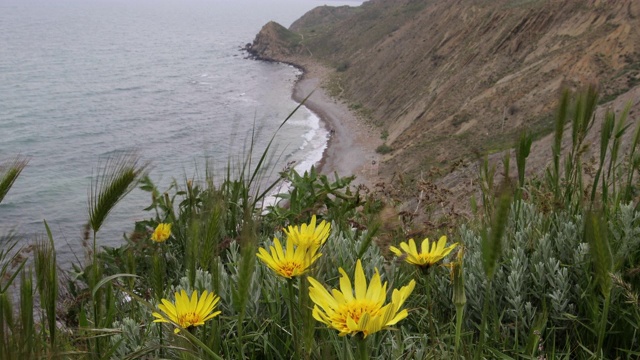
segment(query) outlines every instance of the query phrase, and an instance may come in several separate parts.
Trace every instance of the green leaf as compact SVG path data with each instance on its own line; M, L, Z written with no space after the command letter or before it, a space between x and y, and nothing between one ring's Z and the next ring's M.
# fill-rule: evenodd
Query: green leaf
M122 277L139 277L138 275L122 273L123 274L117 274L106 277L102 279L102 280L98 282L92 291L92 296L95 296L98 290L103 286L113 280Z

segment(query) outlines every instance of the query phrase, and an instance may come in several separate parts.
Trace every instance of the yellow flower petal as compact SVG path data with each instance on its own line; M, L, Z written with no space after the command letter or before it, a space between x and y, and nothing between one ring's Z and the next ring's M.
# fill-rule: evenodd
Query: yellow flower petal
M401 320L402 320L408 316L408 313L406 309L404 309L395 315L387 324L387 325L391 326L396 324Z
M171 234L171 224L165 223L160 223L155 229L151 237L151 240L158 243L166 241L170 236Z
M207 321L222 313L219 311L211 313L218 302L220 298L211 293L204 291L201 297L198 297L197 291L193 291L190 299L185 290L182 290L174 294L175 300L173 304L168 299L161 299L162 304L158 304L158 308L163 314L156 312L151 314L156 318L153 322L167 322L175 324L182 328L186 328L203 325ZM179 332L181 328L176 328L174 332Z
M401 256L403 254L401 250L393 246L391 246L390 245L389 250L392 252L397 256Z
M438 245L435 252L442 253L445 248L446 240L447 240L446 236L441 236L438 242Z
M422 267L429 267L437 263L450 253L458 244L458 243L451 244L450 246L446 247L447 236L443 236L436 242L430 242L428 238L426 238L422 241L419 253L414 239L409 239L408 242L403 242L399 244L400 249L392 246L388 248L398 257L405 257L405 262Z
M416 244L414 240L415 239L410 239L409 242L409 248L411 252L411 253L415 253L419 252L417 250Z
M354 299L352 291L352 286L349 278L345 271L341 268L339 268L339 272L341 273L340 284L340 290L342 294L346 301L351 301Z
M429 245L429 239L427 238L425 238L422 243L421 246L421 253L426 253L430 252Z
M414 280L399 290L394 290L391 302L384 305L386 294L387 283L381 284L380 274L376 268L368 287L366 277L360 260L357 260L354 276L354 289L349 278L342 268L338 269L341 273L340 284L340 290L334 289L329 292L316 280L309 276L309 296L315 305L312 314L315 319L338 331L340 336L360 334L365 337L371 334L391 326L407 316L408 311L399 309L416 285Z
M375 273L369 284L369 286L366 293L366 298L367 300L376 301L379 299L380 295L380 291L382 287L380 276L376 268Z
M361 261L358 259L356 263L355 276L355 298L361 300L366 298L367 284L366 278L362 266Z
M274 246L270 246L271 254L262 248L258 249L257 257L278 275L287 278L292 278L304 274L322 254L316 252L318 248L306 248L294 245L292 241L287 240L284 252L282 246L278 238L274 238Z
M303 224L299 226L290 226L286 229L284 231L287 236L287 240L292 241L294 245L306 248L314 248L317 250L325 243L329 236L330 232L330 224L323 220L316 227L316 217L314 214L309 224Z
M338 304L333 296L316 280L311 277L308 277L308 280L311 286L310 290L310 296L314 302L314 303L319 304L324 308L327 307L327 311L329 309L337 308Z

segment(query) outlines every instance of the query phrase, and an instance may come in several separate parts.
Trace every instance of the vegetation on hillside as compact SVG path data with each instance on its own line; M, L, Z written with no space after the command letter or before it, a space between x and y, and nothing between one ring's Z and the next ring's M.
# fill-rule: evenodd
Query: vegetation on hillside
M270 51L270 58L294 63L319 62L335 71L326 87L348 104L358 104L358 113L364 114L367 121L388 131L387 145L396 150L381 158L380 171L386 181L396 175L416 179L437 167L448 168L461 160L468 164L474 162L480 153L505 151L525 131L532 132L537 140L553 133L553 112L562 88L578 89L595 82L599 84L603 102L613 100L637 87L640 77L640 7L639 2L583 0L551 1L527 0L499 0L489 1L467 0L453 2L414 0L370 0L357 7L320 7L310 11L292 25L290 30L302 35L301 46L295 55ZM533 158L530 166L541 169L545 163ZM269 45L257 37L254 46Z

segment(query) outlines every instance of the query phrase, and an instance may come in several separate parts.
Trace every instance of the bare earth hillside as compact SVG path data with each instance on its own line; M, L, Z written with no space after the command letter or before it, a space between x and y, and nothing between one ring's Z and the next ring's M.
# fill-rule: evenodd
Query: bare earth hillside
M371 0L358 7L320 7L309 12L284 32L273 24L266 25L251 46L257 55L280 61L303 63L310 58L336 70L324 85L379 127L381 134L388 134L386 142L393 150L383 158L381 172L389 178L400 172L412 182L434 166L449 171L465 172L452 164L473 163L479 154L493 153L511 147L521 132L528 130L541 140L552 131L554 112L562 89L578 90L589 84L598 84L604 104L628 93L640 83L640 2L633 0L497 0L487 1ZM535 145L532 157L532 169L545 167L551 148L545 145ZM442 185L459 190L461 174L450 174ZM274 37L279 38L278 48L270 47ZM636 123L638 110L631 112L631 121ZM627 96L638 108L638 99Z

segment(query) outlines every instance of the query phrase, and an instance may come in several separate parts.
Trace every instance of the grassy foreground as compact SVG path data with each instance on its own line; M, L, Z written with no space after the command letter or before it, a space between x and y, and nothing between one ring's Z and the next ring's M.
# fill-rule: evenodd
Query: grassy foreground
M261 206L276 183L261 189L259 179L265 170L266 151L255 165L249 160L218 178L208 172L204 179L177 181L168 189L158 189L135 156L127 155L107 161L91 184L84 261L73 265L71 273L59 271L51 233L44 222L45 238L21 249L12 235L3 236L0 251L0 359L64 358L95 359L504 359L637 359L640 355L640 253L639 157L640 125L627 122L628 112L604 115L597 160L587 177L583 156L586 134L593 130L597 93L591 89L573 97L565 92L559 104L551 163L543 177L525 176L526 162L533 140L525 133L515 148L516 174L499 177L486 160L478 177L480 199L472 201L473 217L460 221L451 233L433 233L415 239L416 248L405 233L410 225L380 215L390 206L361 189L351 189L351 179L284 170L280 181L290 181L292 190L277 197L286 201L286 207ZM147 220L138 222L121 247L101 247L100 229L110 211L136 186L151 194ZM28 162L21 158L0 165L0 202ZM633 130L631 145L622 146L622 135ZM571 145L563 151L562 138L569 135ZM502 163L507 170L512 160L507 153ZM434 241L421 247L425 236Z

